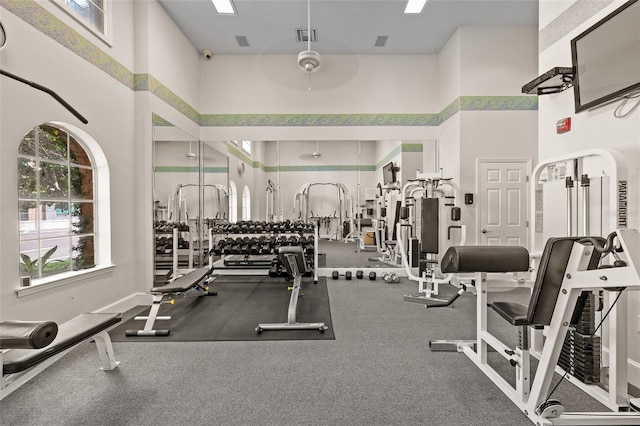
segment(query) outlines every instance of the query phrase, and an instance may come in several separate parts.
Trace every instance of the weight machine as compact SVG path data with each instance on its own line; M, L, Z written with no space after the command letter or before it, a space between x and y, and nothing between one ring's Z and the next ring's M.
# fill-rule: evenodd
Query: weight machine
M320 238L326 238L340 240L346 238L353 226L353 209L352 200L347 187L341 183L305 183L295 195L294 200L294 215L296 219L301 220L306 223L313 221L317 222L319 230L323 228L326 229L326 234L320 234ZM337 188L336 207L333 216L314 216L310 206L311 188L315 186L333 186ZM334 229L333 222L337 221L335 228L335 232L331 232ZM349 232L346 232L348 226Z
M199 187L199 184L178 184L174 193L169 195L168 204L168 220L171 222L186 222L190 219L187 204L187 198L183 193L183 189L189 187ZM216 213L213 219L219 219L226 220L228 216L228 190L225 185L217 184L203 184L204 189L211 188L215 191L212 197L216 202Z
M268 180L266 190L266 196L265 200L266 208L266 222L276 222L279 216L277 212L277 204L278 190L271 180Z
M592 149L552 158L538 164L533 171L531 214L535 225L531 227L531 244L534 260L539 258L540 243L550 236L563 235L570 237L590 235L605 236L619 229L625 229L627 225L627 169L622 155L614 151ZM594 349L600 362L589 367L594 369L586 383L579 380L571 380L574 384L607 406L612 407L620 402L623 387L626 395L628 359L627 342L628 338L627 309L628 304L626 292L621 293L614 307L612 297L607 297L609 293L590 290L580 295L580 298L601 306L595 320L605 311L612 309L607 319L610 333L594 337ZM531 337L532 354L537 357L541 356L543 341L542 333L536 330ZM548 203L553 203L554 215L543 215L543 207ZM606 392L591 383L602 382L610 389ZM556 202L564 193L566 198L564 206ZM564 212L565 221L559 220ZM558 366L558 371L565 371Z

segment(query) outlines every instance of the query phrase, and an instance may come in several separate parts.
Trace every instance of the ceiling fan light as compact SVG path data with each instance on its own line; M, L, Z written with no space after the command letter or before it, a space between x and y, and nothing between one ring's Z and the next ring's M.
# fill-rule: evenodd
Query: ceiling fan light
M308 50L301 52L298 56L298 64L303 70L307 72L311 72L319 68L320 64L320 56L317 52Z

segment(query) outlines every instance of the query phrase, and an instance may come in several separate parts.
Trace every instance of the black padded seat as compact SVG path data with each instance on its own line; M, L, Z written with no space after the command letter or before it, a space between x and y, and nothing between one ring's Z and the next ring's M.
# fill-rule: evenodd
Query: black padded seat
M441 263L442 272L447 273L457 273L496 272L519 272L528 271L529 267L529 254L526 248L519 246L453 246L448 248L443 257Z
M62 324L58 328L58 332L56 337L50 345L40 349L12 349L3 354L3 374L11 374L23 371L36 365L50 357L70 348L88 338L102 331L107 329L121 320L122 314L118 313L84 313Z
M516 326L520 326L529 325L527 318L528 307L524 305L518 303L512 302L495 302L490 305L492 309L502 316L505 320L509 321L512 325Z
M178 293L185 292L197 284L208 275L210 274L211 269L207 268L200 268L192 271L163 286L154 287L151 289L151 293Z

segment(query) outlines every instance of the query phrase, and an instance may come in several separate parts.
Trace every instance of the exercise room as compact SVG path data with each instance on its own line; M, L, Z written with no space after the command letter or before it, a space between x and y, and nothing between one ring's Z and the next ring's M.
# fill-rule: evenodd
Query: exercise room
M475 0L0 0L0 366L0 425L13 425L634 425L640 425L640 68L640 3L636 0L591 1Z

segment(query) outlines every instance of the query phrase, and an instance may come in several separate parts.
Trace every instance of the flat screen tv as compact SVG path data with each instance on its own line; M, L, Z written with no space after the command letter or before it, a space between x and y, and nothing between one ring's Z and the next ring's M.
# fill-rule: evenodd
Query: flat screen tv
M383 184L386 185L390 185L395 183L396 181L396 170L394 166L393 162L390 162L384 166L383 167L382 172L383 170Z
M619 8L571 40L572 63L575 74L573 83L574 87L575 111L576 113L615 101L625 95L640 90L640 3L636 0L627 2Z

